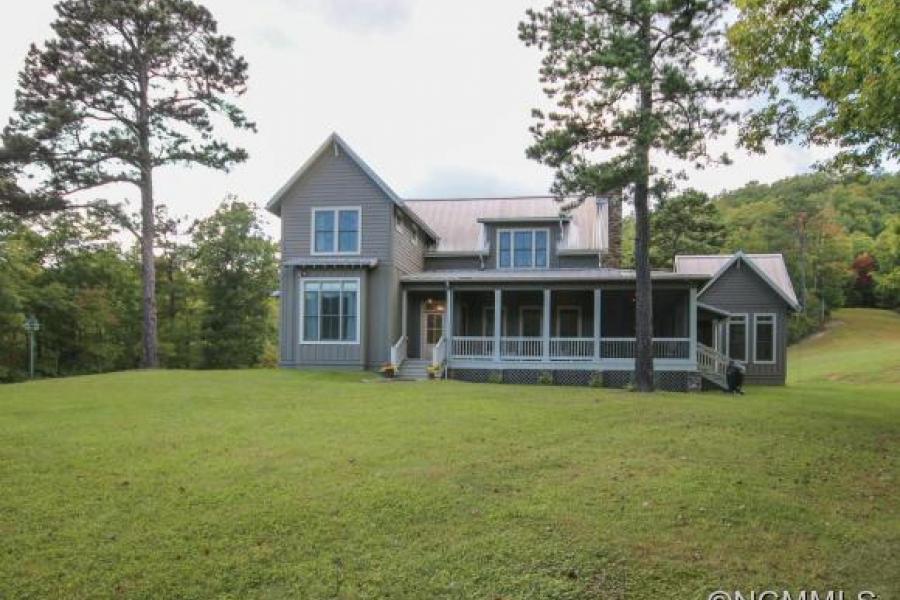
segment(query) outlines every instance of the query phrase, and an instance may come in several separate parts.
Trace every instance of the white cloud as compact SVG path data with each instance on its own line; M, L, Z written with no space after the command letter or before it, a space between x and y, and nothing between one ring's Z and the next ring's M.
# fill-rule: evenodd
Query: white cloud
M517 40L517 25L527 7L540 3L536 0L284 0L209 0L205 3L219 21L220 31L235 36L238 48L250 62L250 87L241 104L260 127L258 135L225 133L226 138L247 148L252 158L228 174L199 169L162 169L155 184L159 200L169 204L173 213L194 217L208 215L228 191L263 205L331 131L338 130L367 162L402 196L546 193L553 176L549 169L525 158L524 150L529 143L530 108L544 103L537 74L540 55ZM33 0L8 6L0 23L0 117L4 122L11 111L16 78L29 43L48 36L53 0ZM736 164L694 173L686 184L712 193L737 187L751 180L769 181L804 171L820 151L785 146L759 158L733 151L733 137L714 142L714 148L731 150ZM138 197L136 191L120 187L105 194L109 198ZM278 227L273 217L268 230L275 236Z

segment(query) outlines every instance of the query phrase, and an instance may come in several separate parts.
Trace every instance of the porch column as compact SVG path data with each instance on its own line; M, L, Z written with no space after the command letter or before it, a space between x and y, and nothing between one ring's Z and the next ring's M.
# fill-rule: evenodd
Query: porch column
M454 304L454 290L448 286L446 292L446 326L443 335L448 348L450 348L452 344L452 339L454 323L454 313L455 309Z
M499 287L494 290L494 328L493 355L494 361L500 362L501 327L502 311L502 301L501 297L502 291Z
M551 329L550 325L551 313L551 291L548 287L543 290L543 305L542 328L542 356L544 361L549 361L550 355L550 345Z
M696 287L692 285L690 289L689 298L689 333L690 341L689 360L693 362L697 361L697 292Z
M408 309L408 292L405 288L403 291L402 289L401 308L401 336L406 337L408 332L407 331Z
M594 313L593 324L594 358L595 362L600 362L601 358L601 340L602 290L599 288L594 288L594 302L593 309Z

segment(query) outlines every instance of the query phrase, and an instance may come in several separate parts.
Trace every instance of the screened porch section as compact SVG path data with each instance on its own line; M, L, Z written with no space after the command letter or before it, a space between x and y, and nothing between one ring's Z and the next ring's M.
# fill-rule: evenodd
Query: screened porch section
M524 290L491 289L487 290L454 290L450 323L449 358L463 360L586 362L633 360L635 348L634 317L634 292L629 290L571 289L546 289ZM661 359L689 359L691 351L690 326L690 293L687 289L654 291L654 356Z

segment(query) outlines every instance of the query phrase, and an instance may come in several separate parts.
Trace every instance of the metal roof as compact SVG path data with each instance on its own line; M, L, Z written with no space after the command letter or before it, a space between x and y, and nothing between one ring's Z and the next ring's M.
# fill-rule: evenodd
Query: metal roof
M795 310L799 310L799 304L783 258L782 254L748 254L740 251L732 255L682 255L676 256L674 266L677 273L705 274L711 276L711 280L705 286L701 293L708 288L738 260L742 260L746 263Z
M312 268L374 268L378 263L378 258L358 258L336 257L324 257L320 258L301 258L285 260L283 266L294 266Z
M435 252L481 252L489 246L485 236L484 223L535 223L562 222L565 232L560 244L560 250L581 250L599 252L607 249L607 199L589 199L562 215L561 208L567 198L561 203L553 196L522 196L516 197L421 199L407 199L404 203L433 228L439 238Z
M636 272L630 270L603 268L593 269L555 269L509 270L492 269L486 270L449 270L427 271L402 276L401 281L405 283L482 282L544 282L548 281L567 282L596 282L600 281L615 282L619 281L623 282L634 281ZM654 271L651 278L655 281L707 281L708 275L684 274L667 271Z

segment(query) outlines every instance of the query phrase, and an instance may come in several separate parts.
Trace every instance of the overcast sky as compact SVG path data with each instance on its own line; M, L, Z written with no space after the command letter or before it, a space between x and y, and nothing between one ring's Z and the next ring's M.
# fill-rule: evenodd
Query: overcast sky
M155 190L158 201L167 203L175 215L206 216L229 191L262 206L331 131L336 131L403 197L525 194L546 193L553 173L525 157L531 108L543 102L537 75L539 54L518 41L516 28L527 7L541 5L539 0L257 0L205 0L223 31L236 37L238 49L250 63L249 90L240 103L259 126L258 134L227 135L248 149L251 159L227 174L200 169L172 168L158 173ZM29 44L46 39L54 13L51 0L6 2L0 22L0 120L5 124L12 108L16 78ZM712 193L734 188L752 180L767 182L806 171L818 155L799 147L778 148L759 158L735 152L733 136L715 143L716 151L729 150L736 164L692 174L687 184ZM126 188L109 192L110 200L137 199L137 191ZM274 218L267 228L274 236L277 231Z

